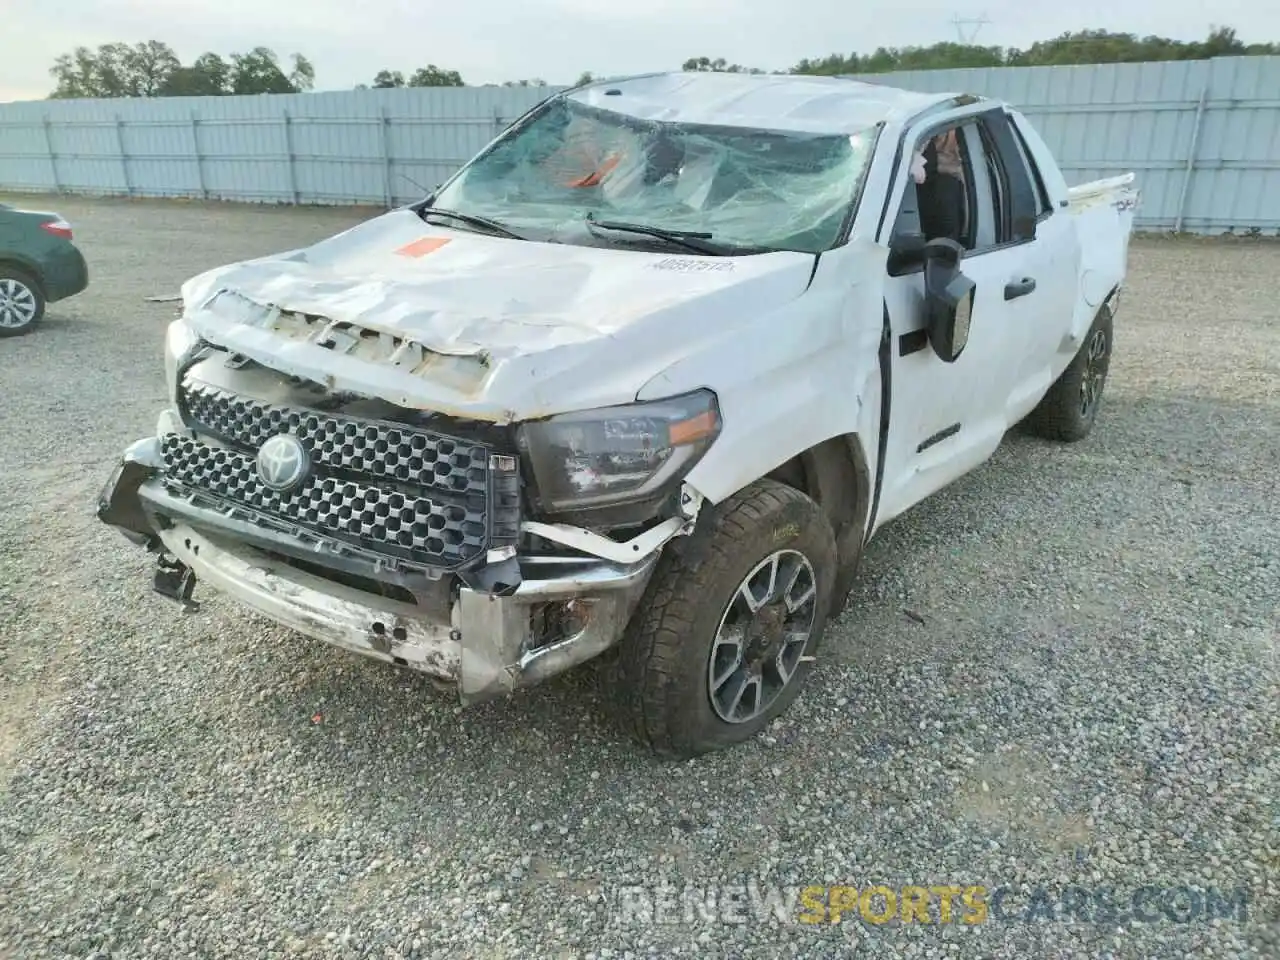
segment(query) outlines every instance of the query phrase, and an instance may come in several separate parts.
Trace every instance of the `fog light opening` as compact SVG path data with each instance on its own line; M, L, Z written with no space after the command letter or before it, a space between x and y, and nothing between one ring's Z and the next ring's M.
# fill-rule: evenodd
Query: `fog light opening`
M591 602L575 598L564 603L564 630L566 639L576 637L585 631L590 624L593 611Z
M530 637L528 649L536 650L551 644L573 639L582 634L589 626L594 612L592 603L588 600L573 599L536 604L530 608Z

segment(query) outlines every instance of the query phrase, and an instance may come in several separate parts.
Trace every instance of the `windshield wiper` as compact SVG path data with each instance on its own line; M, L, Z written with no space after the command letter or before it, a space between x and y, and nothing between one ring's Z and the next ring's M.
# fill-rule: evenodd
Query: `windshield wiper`
M430 206L418 208L418 214L424 220L431 215L436 215L485 229L511 239L524 240L528 239L500 222L484 217Z
M753 252L755 248L748 248L709 242L714 234L707 232L685 231L671 230L651 225L597 220L589 212L584 219L590 231L593 227L622 232L627 232L652 237L705 255L722 256L745 252Z

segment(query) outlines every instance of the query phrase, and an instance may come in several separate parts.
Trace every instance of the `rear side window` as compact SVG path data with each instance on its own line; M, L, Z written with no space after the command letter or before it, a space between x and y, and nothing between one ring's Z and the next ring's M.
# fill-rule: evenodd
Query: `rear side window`
M1040 210L1035 181L1031 169L1027 166L1028 157L1020 145L1010 116L1002 110L996 109L983 114L983 134L996 163L997 177L1001 181L1000 229L999 242L1003 244L1025 242L1034 239Z
M1051 208L1046 187L1038 167L1035 162L1030 150L1016 121L1010 115L1009 124L1012 129L1019 156L1031 182L1034 187L1037 206L1036 213L1037 218L1045 216L1051 212Z

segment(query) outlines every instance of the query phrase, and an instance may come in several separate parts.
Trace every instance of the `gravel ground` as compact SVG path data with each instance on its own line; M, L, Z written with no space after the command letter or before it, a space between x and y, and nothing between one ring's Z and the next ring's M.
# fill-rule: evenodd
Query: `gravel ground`
M53 309L37 334L0 343L0 957L1280 956L1280 243L1139 240L1133 248L1131 287L1117 319L1117 354L1099 427L1090 441L1066 449L1012 434L991 463L898 520L873 543L851 608L836 626L812 685L769 737L727 754L682 764L658 764L619 738L601 716L588 669L509 701L461 712L407 672L372 664L274 628L210 593L199 613L184 616L148 590L149 560L90 514L113 456L151 429L162 402L161 331L174 307L142 301L215 264L308 243L370 211L251 209L199 204L15 198L25 206L53 206L72 220L92 266L93 287ZM713 918L679 908L648 923L629 885L1005 885L1013 890L1003 915L980 924L781 924L723 904ZM1122 910L1136 887L1247 888L1247 921L1155 911L1126 923L1098 916L1021 921L1035 888L1111 887Z

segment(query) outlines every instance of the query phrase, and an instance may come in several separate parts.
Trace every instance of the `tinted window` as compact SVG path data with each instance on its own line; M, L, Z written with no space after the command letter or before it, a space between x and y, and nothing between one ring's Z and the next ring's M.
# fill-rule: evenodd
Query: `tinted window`
M1034 186L1037 205L1037 217L1050 212L1051 208L1047 192L1039 170L1024 139L1021 131L1015 122L1010 117L1010 125L1012 129L1020 158L1029 178Z
M983 115L984 138L1001 184L1000 199L1000 243L1025 242L1034 238L1040 210L1035 184L1008 114L996 109Z

